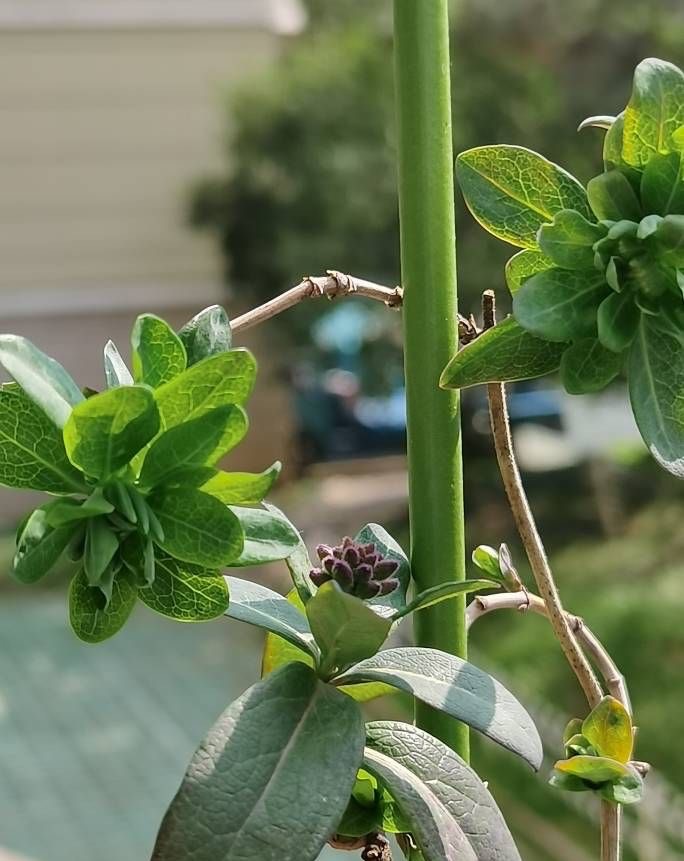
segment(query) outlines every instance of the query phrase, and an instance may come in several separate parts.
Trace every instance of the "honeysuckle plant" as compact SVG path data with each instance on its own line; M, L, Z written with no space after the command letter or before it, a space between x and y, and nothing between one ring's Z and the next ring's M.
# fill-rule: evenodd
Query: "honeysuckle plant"
M121 629L138 599L163 615L190 623L225 616L265 631L261 678L224 711L201 743L161 824L151 859L160 861L315 861L325 844L362 852L363 861L388 861L390 832L409 861L520 861L520 853L489 789L468 763L467 729L473 728L539 770L544 751L532 717L496 678L465 660L466 630L484 613L509 606L545 614L589 702L589 717L572 721L565 735L566 758L556 763L551 783L564 789L590 791L602 797L602 861L620 861L619 805L639 800L644 767L632 761L634 734L626 685L608 652L578 619L565 612L517 470L508 426L503 381L560 370L569 391L592 391L609 382L627 361L632 401L642 434L661 463L677 474L682 465L681 254L681 129L684 122L684 76L670 64L648 60L637 69L634 95L623 116L591 122L608 126L605 170L586 189L557 166L521 147L481 148L462 155L457 168L473 214L497 235L526 249L507 265L515 315L496 326L491 304L484 332L452 359L437 381L457 342L447 0L395 0L403 287L392 289L334 271L303 281L276 299L231 321L217 305L200 313L178 332L153 314L141 315L132 329L130 370L111 341L104 347L105 390L82 390L59 364L21 336L0 335L0 363L14 381L0 387L0 484L46 492L52 498L29 515L19 527L13 573L21 582L34 583L68 558L73 568L68 611L76 635L93 643ZM404 309L411 558L380 524L367 524L353 537L330 536L313 563L297 527L265 499L280 471L278 462L259 474L223 472L219 462L247 433L245 406L257 368L250 352L233 346L234 335L308 298L358 294ZM507 545L477 547L471 556L479 576L466 579L457 387L488 381L494 444L503 482L539 594L524 586ZM414 699L416 722L364 721L362 704L398 690ZM293 585L286 596L227 571L284 559ZM398 624L413 615L417 644L397 646L391 639Z
M636 67L632 96L625 110L615 117L591 117L581 125L606 128L603 171L584 186L566 171L533 151L517 146L483 146L463 152L457 159L456 173L468 207L479 223L495 236L522 249L506 265L506 281L513 298L513 313L453 358L442 374L442 386L459 388L484 382L526 379L558 371L565 389L572 395L600 391L623 372L627 376L631 404L640 433L654 458L675 476L684 477L684 412L681 394L684 387L684 148L684 73L669 62L648 58Z

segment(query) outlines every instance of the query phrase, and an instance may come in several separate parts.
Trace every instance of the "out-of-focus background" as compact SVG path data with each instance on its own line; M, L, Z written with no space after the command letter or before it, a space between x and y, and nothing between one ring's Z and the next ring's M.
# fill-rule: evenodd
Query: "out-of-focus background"
M124 351L135 315L148 309L178 324L209 303L222 302L233 317L310 274L334 268L392 285L399 282L389 0L0 0L0 329L29 336L87 386L102 386L101 348L111 336ZM142 608L118 637L98 647L80 645L67 627L65 589L68 572L36 587L18 587L8 576L15 525L34 497L0 489L0 857L53 861L146 861L158 823L197 742L225 705L258 676L260 637L252 630L228 621L188 627L163 620ZM682 486L651 463L638 439L620 382L597 397L569 398L551 378L510 391L515 438L526 481L567 605L598 631L628 677L640 726L638 756L655 764L644 804L629 812L627 861L671 861L684 858L684 755L679 741L684 697L684 588ZM384 523L403 543L407 538L400 315L356 299L302 306L239 339L257 352L261 373L250 408L252 430L232 459L243 469L263 468L277 457L286 463L276 497L312 544L352 533L370 519ZM586 180L600 169L601 132L574 132L585 115L616 113L627 101L633 66L648 54L684 63L684 9L678 0L458 0L452 17L455 147L507 141L535 148ZM585 713L582 698L542 620L511 615L486 618L472 636L473 659L503 679L536 714L549 760L538 778L488 744L476 740L473 759L509 817L526 861L588 861L596 856L595 806L544 785L567 718ZM463 398L469 546L507 540L525 570L492 458L483 393L474 389ZM475 226L458 198L460 292L463 311L477 311L479 292L493 286L507 308L501 267L511 251ZM288 588L282 565L254 574L280 590ZM409 715L398 699L373 704L371 714Z

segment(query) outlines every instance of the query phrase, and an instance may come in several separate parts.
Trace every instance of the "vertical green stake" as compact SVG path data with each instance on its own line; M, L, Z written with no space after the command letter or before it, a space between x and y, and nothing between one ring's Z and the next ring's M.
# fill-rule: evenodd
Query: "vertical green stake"
M449 68L448 0L394 0L395 73L398 129L399 191L407 411L411 561L417 590L465 577L463 494L458 393L438 389L439 374L457 349L457 299L453 164ZM465 601L452 600L415 614L415 633L418 646L436 648L463 657L466 653ZM452 747L466 759L468 755L468 728L423 704L416 703L417 724Z

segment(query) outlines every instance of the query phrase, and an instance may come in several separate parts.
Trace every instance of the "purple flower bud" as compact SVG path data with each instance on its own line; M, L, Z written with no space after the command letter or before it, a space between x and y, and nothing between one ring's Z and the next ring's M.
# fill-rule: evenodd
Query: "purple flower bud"
M330 575L326 572L319 569L313 569L310 573L310 578L316 587L319 587L323 585L323 583L327 582L331 579Z
M385 580L395 574L399 567L399 563L395 560L387 558L386 559L382 559L375 564L373 572L373 579L380 581Z
M353 568L355 568L359 565L360 561L360 555L356 547L352 546L349 546L344 549L342 558Z
M381 584L378 582L372 580L362 586L362 595L360 591L359 597L366 599L370 599L376 597L380 594Z
M335 580L345 592L351 592L354 585L354 574L350 565L343 560L339 559L334 562L332 575Z
M334 566L337 560L332 555L327 557L323 561L323 567L328 573L332 575Z
M316 548L316 552L322 563L327 556L331 556L333 551L331 547L323 544L319 544Z
M373 570L371 566L365 563L361 563L355 570L355 583L360 586L365 586L371 582Z
M384 596L390 594L399 586L399 582L394 578L389 578L378 582L379 590L379 594Z

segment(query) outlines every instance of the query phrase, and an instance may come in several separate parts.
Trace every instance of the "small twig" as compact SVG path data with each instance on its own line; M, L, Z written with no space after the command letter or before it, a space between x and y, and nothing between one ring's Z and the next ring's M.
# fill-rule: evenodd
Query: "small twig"
M539 592L548 610L548 617L558 641L585 694L591 709L602 699L603 692L596 676L586 657L581 650L566 616L548 561L543 543L538 531L522 482L514 453L504 385L496 382L487 386L491 424L498 464L513 516ZM495 308L493 291L486 291L483 295L484 328L488 329L495 325Z
M379 301L391 308L397 308L401 306L403 299L402 287L390 288L346 274L328 269L325 276L307 276L297 285L262 305L245 313L231 321L231 328L233 332L245 330L265 321L283 312L305 300L325 297L331 300L342 296L357 295Z
M612 658L601 642L587 626L583 619L566 611L565 615L569 625L579 641L593 660L605 682L607 688L613 697L621 701L631 713L630 700L625 680ZM543 600L538 596L525 591L476 596L467 609L467 623L469 628L479 619L492 612L503 609L515 609L522 612L528 611L548 618L548 610Z

